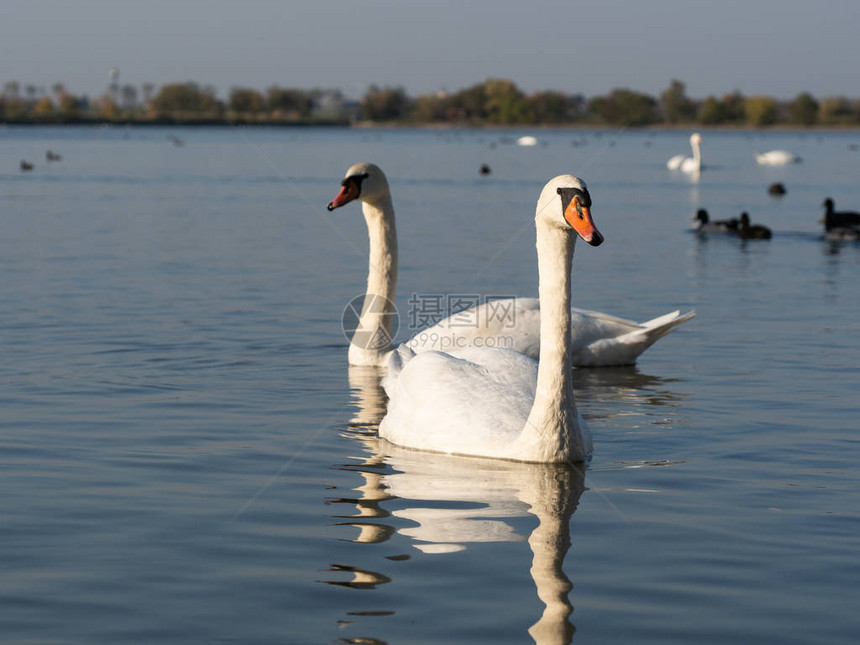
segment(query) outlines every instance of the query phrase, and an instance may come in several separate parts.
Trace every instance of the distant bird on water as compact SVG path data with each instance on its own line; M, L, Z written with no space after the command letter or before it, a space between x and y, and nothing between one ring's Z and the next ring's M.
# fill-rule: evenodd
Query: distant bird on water
M768 188L768 193L773 196L781 196L787 193L785 186L780 182L776 182L771 184Z
M698 133L693 133L690 137L690 143L693 153L692 158L682 154L671 157L667 163L667 168L671 170L680 170L683 172L692 174L697 173L703 168L700 145L703 141L702 136Z
M490 175L492 171L489 165L487 164L482 164L479 171L481 175Z
M50 150L46 150L46 162L52 162L61 161L63 157L59 154L55 153Z
M770 229L761 225L751 225L749 216L747 212L742 212L739 227L737 233L738 236L743 239L769 239L772 237L772 233Z
M32 171L34 167L33 163L28 162L25 160L21 160L20 163L20 170L23 171Z
M739 223L738 219L734 218L727 220L710 221L708 212L704 209L699 209L693 219L695 226L695 232L702 233L736 233L739 227Z
M801 158L793 153L783 150L774 150L764 153L755 155L757 163L761 165L780 166L801 162Z
M852 211L834 211L834 203L832 199L828 197L822 204L826 209L824 218L825 230L829 232L833 229L847 227L860 227L860 213Z

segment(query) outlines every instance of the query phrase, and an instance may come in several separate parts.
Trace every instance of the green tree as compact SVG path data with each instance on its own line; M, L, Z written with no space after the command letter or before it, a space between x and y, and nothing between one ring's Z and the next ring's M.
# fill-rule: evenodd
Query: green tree
M777 111L775 99L764 96L753 96L745 100L744 107L747 123L757 127L765 126L774 124L777 119Z
M657 102L653 97L627 89L615 89L606 97L594 97L589 104L589 112L606 123L618 125L645 125L657 121L656 110Z
M381 88L374 84L368 88L360 103L362 118L373 121L387 121L402 120L409 116L411 101L402 87L389 87Z
M202 114L215 115L220 113L220 105L215 95L214 89L207 87L202 88L194 82L168 84L161 87L152 101L153 108L159 112L178 115L187 114L204 115Z
M33 110L36 115L42 117L46 117L52 115L54 112L54 105L52 100L47 96L42 96L36 103Z
M119 114L118 106L109 94L104 94L93 102L93 107L97 115L101 118L111 120L116 119Z
M310 116L313 103L310 95L305 91L298 89L285 88L277 86L273 86L267 89L266 98L266 106L272 113L292 116L298 118L306 118Z
M58 101L58 110L61 115L65 117L72 117L77 116L79 109L79 102L77 98L64 90L59 94Z
M484 85L486 99L485 108L487 120L492 123L501 124L508 124L527 123L533 121L525 96L513 82L507 79L488 79Z
M460 115L463 120L485 120L487 116L486 107L486 100L485 83L480 83L459 91L451 97L449 110Z
M697 114L697 120L700 124L707 125L714 125L723 123L727 121L726 111L724 105L715 96L709 96L702 102Z
M736 91L730 94L724 95L721 100L722 107L725 117L725 122L730 123L741 124L745 122L746 118L746 100L742 93Z
M696 113L696 108L695 103L686 96L685 89L685 84L679 80L673 79L669 87L660 94L659 103L663 116L664 120L670 123L685 123L694 120Z
M420 123L427 123L462 120L462 118L457 118L458 114L456 110L452 111L450 99L443 91L435 94L423 95L416 97L414 101L413 112L413 118Z
M817 119L819 106L818 103L810 93L806 92L800 94L792 101L788 105L788 111L791 122L797 124L807 126L814 125Z
M821 99L819 107L819 118L821 123L828 125L844 125L850 123L853 119L851 106L847 98L839 96L840 97L825 97Z
M574 122L581 117L581 107L583 100L581 96L573 96L554 91L536 92L528 97L529 111L536 123L559 124Z
M258 91L251 89L234 87L230 91L228 99L228 105L230 110L241 113L258 113L263 111L265 103L263 97Z

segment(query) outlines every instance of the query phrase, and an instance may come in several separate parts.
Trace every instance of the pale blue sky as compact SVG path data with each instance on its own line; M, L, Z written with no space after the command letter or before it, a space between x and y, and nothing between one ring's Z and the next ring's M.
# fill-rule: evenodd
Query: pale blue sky
M370 83L404 86L412 96L441 89L457 90L492 77L510 78L526 91L553 89L597 95L622 86L657 95L674 77L687 82L688 94L696 98L738 90L787 98L807 90L816 95L860 95L860 4L857 0L727 0L700 2L693 0L481 0L305 0L0 0L0 84L13 80L48 88L59 80L72 92L94 96L104 92L112 65L120 70L120 82L134 85L192 80L215 86L223 98L233 85L264 89L273 84L303 88L335 87L358 99Z

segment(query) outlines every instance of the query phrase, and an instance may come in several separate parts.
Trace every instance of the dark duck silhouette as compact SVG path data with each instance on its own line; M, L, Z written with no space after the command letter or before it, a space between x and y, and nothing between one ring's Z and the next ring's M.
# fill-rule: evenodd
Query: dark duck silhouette
M785 185L780 182L776 182L771 184L768 188L768 193L773 196L781 196L786 194L786 190Z
M741 239L769 239L772 237L772 233L770 229L764 226L751 224L749 216L747 212L743 212L740 218L740 222L737 234Z
M831 231L838 228L853 227L853 228L860 227L860 213L852 211L834 211L834 203L832 199L828 197L823 203L825 210L824 225L827 232Z
M856 241L860 240L860 213L849 211L845 211L835 212L832 198L827 198L823 204L826 209L825 216L822 221L825 226L825 239L832 241Z
M699 233L734 233L738 231L739 221L735 218L724 220L710 221L708 212L704 209L699 209L693 219L695 226L695 231Z
M33 170L34 166L32 163L30 163L25 160L21 160L20 163L20 170L23 171L29 171Z

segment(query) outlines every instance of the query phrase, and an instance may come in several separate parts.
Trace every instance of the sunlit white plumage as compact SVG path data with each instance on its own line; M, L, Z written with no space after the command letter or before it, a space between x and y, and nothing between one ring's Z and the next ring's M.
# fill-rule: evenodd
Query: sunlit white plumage
M755 156L757 163L761 165L782 166L800 162L801 158L793 153L785 150L774 150L760 154L756 154Z
M700 144L704 141L699 133L693 133L690 138L690 143L693 153L692 157L681 154L671 157L667 163L667 168L671 170L680 170L686 173L697 173L701 171L702 167L702 158Z
M367 338L390 338L393 307L397 278L397 245L394 210L387 180L381 169L371 163L358 163L348 169L340 192L328 206L330 211L354 200L361 200L370 240L370 258L366 293L383 297L371 300L367 296L358 327ZM459 349L475 346L506 347L537 359L540 348L540 306L537 298L517 298L489 302L440 321L428 329L418 332L406 343L416 352ZM572 309L571 350L573 364L577 366L604 366L634 364L641 353L677 326L693 317L694 311L681 314L678 310L641 323L604 313L580 309ZM392 344L383 342L367 348L355 341L350 344L348 358L351 365L387 365ZM382 303L386 308L373 307L373 303Z
M571 271L575 233L595 247L603 240L590 219L591 200L583 180L566 174L552 179L542 190L535 214L541 309L540 331L541 341L539 361L507 349L471 347L454 355L433 350L418 354L402 344L391 357L388 377L383 384L389 397L388 411L380 425L379 436L393 443L415 449L465 455L545 463L583 461L592 450L591 433L575 407L570 354L570 303Z

